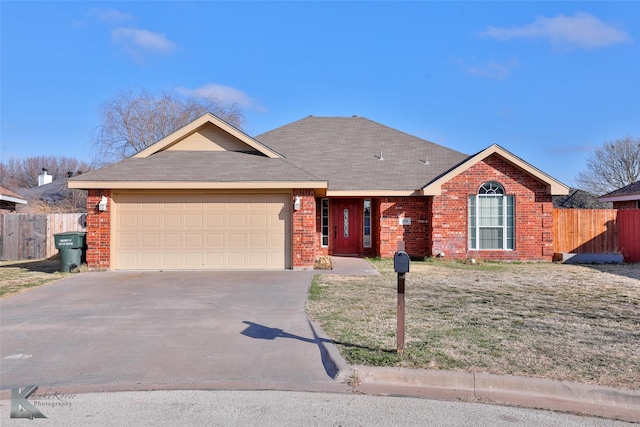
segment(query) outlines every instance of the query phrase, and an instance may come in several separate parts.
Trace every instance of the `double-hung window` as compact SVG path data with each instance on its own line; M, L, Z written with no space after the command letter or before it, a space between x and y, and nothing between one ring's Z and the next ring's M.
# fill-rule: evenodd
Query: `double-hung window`
M503 186L496 182L487 182L481 186L477 194L469 197L468 228L468 242L470 250L514 250L514 235L515 231L514 222L514 196L506 195Z

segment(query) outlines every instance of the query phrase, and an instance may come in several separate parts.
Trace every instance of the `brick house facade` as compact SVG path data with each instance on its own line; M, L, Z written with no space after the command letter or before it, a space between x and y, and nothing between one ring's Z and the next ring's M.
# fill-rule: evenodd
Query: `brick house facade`
M247 268L311 268L318 256L333 255L391 258L402 241L407 253L414 258L437 256L455 259L474 257L496 260L552 260L552 195L567 194L570 189L496 144L470 157L359 117L347 118L306 118L252 139L213 116L206 115L128 160L70 179L69 188L88 188L87 206L87 261L90 267L105 269L139 268L144 269L234 268L231 263L211 261L215 255L221 259L229 252ZM96 209L102 195L108 199L106 211ZM182 196L180 208L176 210L171 201ZM128 258L150 261L128 264ZM497 194L479 194L489 187ZM235 199L247 208L238 210ZM138 231L150 223L151 231ZM203 249L199 254L193 248L200 244ZM266 259L266 263L252 263Z

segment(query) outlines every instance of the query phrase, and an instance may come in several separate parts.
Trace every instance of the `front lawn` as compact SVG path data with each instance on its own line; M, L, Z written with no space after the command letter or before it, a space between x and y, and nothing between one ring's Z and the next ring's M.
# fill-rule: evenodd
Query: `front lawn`
M60 261L58 257L48 259L32 261L2 261L0 264L0 298L6 297L23 292L35 287L47 284L54 281L70 276L73 273L65 273L59 272L60 266Z
M390 260L373 260L381 276L354 276L316 275L313 281L307 306L308 313L337 344L342 355L352 364L457 370L536 377L581 382L636 390L640 381L640 265L577 266L546 263L483 263L478 265L432 260L411 263L411 272L406 275L406 342L404 354L397 354L396 347L397 276Z

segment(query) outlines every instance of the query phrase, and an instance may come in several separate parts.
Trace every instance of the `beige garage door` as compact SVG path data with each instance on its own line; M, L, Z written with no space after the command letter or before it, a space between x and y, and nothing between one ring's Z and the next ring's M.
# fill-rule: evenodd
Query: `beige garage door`
M185 194L115 193L114 198L115 210L114 239L114 257L116 269L278 269L290 268L290 196L285 194Z

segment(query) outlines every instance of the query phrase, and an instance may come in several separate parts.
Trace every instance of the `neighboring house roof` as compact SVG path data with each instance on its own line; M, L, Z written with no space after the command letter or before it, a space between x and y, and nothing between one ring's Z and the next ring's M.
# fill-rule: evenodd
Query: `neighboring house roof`
M600 202L608 202L627 201L640 200L640 181L637 181L626 186L609 193L599 198Z
M69 188L164 189L314 188L319 195L340 196L399 196L440 194L441 184L493 154L499 155L547 184L552 194L569 194L567 187L497 145L492 146L472 156L461 153L361 117L318 117L310 116L252 138L211 114L205 115L130 158L71 179Z
M4 201L19 204L28 204L27 200L18 194L12 191L1 186L0 187L0 201Z
M328 194L333 195L407 195L416 194L427 183L468 157L464 154L391 128L362 117L318 117L310 116L255 137L260 141L284 155L287 161L329 182Z
M61 178L63 179L58 179L50 183L36 187L26 188L21 188L17 191L26 199L32 201L45 201L51 203L67 198L67 178Z
M570 208L593 209L610 209L613 204L606 202L600 202L597 195L588 192L583 190L571 188L568 195L559 195L553 197L554 208Z

